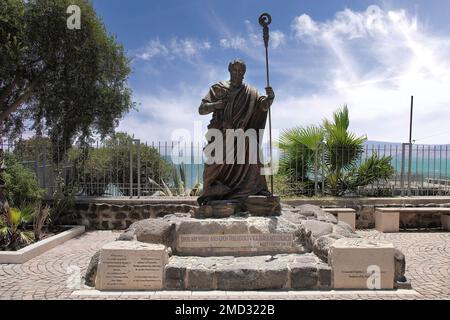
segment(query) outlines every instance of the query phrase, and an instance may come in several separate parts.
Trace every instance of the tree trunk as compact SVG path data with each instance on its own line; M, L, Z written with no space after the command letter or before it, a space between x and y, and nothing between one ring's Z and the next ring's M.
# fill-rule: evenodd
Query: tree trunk
M33 91L39 82L37 80L33 82L30 85L20 97L15 101L8 106L7 105L4 111L0 112L0 123L7 119L9 115L18 110L18 109L22 104L27 102L31 97L33 95Z
M6 198L5 191L5 182L4 177L3 175L6 169L4 162L3 150L0 146L0 215L7 213L9 211L9 207L8 202Z

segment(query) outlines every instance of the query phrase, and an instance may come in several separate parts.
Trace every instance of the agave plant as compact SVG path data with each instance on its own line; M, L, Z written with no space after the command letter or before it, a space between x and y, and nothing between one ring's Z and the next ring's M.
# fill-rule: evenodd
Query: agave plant
M190 190L187 186L187 180L185 171L183 163L178 168L174 166L172 172L173 187L171 189L168 185L162 178L161 183L157 183L154 179L148 178L149 183L158 190L152 196L165 196L169 197L176 196L198 196L202 192L203 186L202 184L198 182Z
M15 250L19 249L23 246L32 243L34 240L34 235L32 231L26 231L25 226L31 222L32 222L33 218L34 209L31 207L27 207L21 210L17 208L10 208L8 212L1 217L0 218L0 242L3 249L10 250Z

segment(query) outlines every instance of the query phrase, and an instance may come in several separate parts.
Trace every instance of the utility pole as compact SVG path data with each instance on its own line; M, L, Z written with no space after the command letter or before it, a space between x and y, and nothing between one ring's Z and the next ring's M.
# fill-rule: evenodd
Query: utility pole
M411 177L412 153L412 133L413 113L413 108L414 98L415 97L411 96L411 100L410 117L410 121L409 140L409 145L408 150L409 148L408 157L408 196L411 196Z
M411 145L412 141L412 131L413 115L413 108L414 98L415 97L411 96L411 101L410 118L410 123L409 138L409 142Z

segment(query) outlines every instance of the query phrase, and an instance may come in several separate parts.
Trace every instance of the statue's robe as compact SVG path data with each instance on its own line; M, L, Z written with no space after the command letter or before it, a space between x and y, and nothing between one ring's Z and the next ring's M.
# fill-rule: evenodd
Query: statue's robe
M224 150L222 164L215 163L211 164L205 164L203 176L203 192L197 201L201 205L213 200L236 200L260 193L262 191L268 192L265 176L261 174L262 162L259 155L260 143L260 138L259 130L265 128L267 116L267 110L264 110L263 101L265 97L259 95L256 89L246 84L242 84L238 89L230 89L230 81L222 81L212 86L202 102L213 103L223 99L226 95L228 102L223 110L214 111L212 119L208 129L217 129L222 131L224 149L227 149L226 140L226 129L242 129L245 131L249 129L255 129L257 136L257 155L252 155L257 157L257 161L249 162L249 150L248 139L246 139L245 150L245 164L238 164L235 160L233 164L226 163L226 150ZM234 157L236 161L237 149L235 144L234 153Z

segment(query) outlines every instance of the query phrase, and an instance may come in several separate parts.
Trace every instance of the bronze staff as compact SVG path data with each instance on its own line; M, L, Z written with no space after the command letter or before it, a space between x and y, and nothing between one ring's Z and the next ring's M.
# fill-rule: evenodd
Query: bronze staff
M262 13L259 18L259 23L263 28L263 36L265 48L266 60L266 77L267 83L266 81L267 86L265 87L270 87L269 78L268 52L269 34L269 30L268 26L272 21L270 14L266 13ZM272 169L272 141L271 118L271 107L268 111L269 123L269 143L270 151L271 171ZM270 180L271 190L272 195L273 193L273 172L271 172Z

